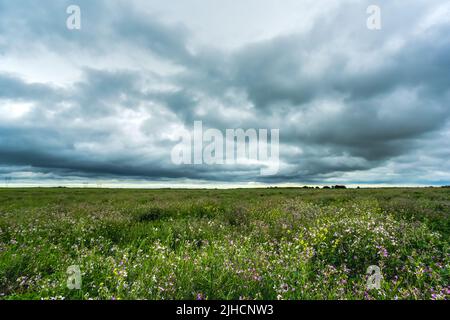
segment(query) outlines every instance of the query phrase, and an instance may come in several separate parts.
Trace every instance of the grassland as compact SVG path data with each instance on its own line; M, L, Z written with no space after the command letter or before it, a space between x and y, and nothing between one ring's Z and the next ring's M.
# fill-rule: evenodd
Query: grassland
M445 299L450 297L449 286L450 190L438 188L418 189L365 189L343 190L268 189L236 190L140 190L60 189L0 189L0 299ZM366 290L366 270L371 264L381 267L383 279L379 290ZM66 269L71 265L79 265L82 273L82 286L80 290L68 290Z

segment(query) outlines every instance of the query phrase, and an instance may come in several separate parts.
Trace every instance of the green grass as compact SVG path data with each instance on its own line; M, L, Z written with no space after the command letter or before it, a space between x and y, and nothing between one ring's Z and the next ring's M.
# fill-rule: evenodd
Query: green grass
M437 188L421 189L375 189L341 190L274 189L228 190L142 190L60 189L0 189L0 299L287 299L445 299L450 297L449 288L450 190ZM69 290L66 285L67 278L66 269L72 265L79 265L82 273L82 290ZM380 266L383 276L380 289L368 291L366 270L371 265Z

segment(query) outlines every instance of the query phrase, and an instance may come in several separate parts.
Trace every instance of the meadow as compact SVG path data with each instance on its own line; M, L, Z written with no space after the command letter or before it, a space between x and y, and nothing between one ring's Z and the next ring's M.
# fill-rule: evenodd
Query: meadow
M331 189L296 189L178 190L136 190L44 188L26 189L0 188L0 299L448 299L450 295L449 267L450 213L450 189L441 188ZM72 265L79 265L83 281L80 290L67 289L67 268ZM379 289L368 290L366 270L371 265L379 266L383 277Z

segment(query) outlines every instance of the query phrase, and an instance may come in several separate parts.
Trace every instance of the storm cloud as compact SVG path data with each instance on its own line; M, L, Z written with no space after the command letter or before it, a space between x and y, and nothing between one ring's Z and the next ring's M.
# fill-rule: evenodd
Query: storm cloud
M18 182L117 181L165 182L170 185L187 181L219 185L224 183L305 184L450 184L450 4L435 0L406 2L392 1L380 3L383 29L375 31L366 27L368 1L344 0L331 4L327 1L244 1L240 2L196 0L184 1L26 1L16 2L0 0L0 177L11 177ZM194 121L202 121L205 128L227 129L242 128L280 129L280 171L269 177L259 176L260 165L174 165L170 159L171 150L180 140L181 133L192 129ZM73 3L81 7L82 30L67 30L66 25L66 8Z

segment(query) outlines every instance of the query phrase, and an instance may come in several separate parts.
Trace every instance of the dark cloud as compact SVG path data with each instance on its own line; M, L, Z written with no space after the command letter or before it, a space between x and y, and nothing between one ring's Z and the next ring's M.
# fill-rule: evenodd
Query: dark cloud
M47 100L51 99L58 94L54 89L46 85L33 83L29 84L26 83L19 78L9 74L0 74L0 97L3 99L7 99L31 101L39 100Z
M30 1L20 5L0 0L0 59L27 55L67 57L67 64L77 70L79 76L69 84L31 81L24 72L0 71L0 126L0 164L3 175L24 172L42 173L53 179L65 177L124 178L177 181L183 179L242 182L260 181L270 183L325 183L329 181L379 183L441 183L449 178L448 147L450 104L450 23L442 19L428 27L424 22L439 5L438 1L422 2L406 7L395 3L383 6L384 29L376 33L365 28L365 10L369 2L361 1L350 7L344 3L317 17L310 29L292 31L242 45L232 50L222 50L213 42L208 46L195 44L195 31L183 22L164 22L157 15L125 2L79 1L83 17L83 32L71 32L64 28L68 2L45 3ZM170 160L171 148L180 141L175 136L183 127L190 130L195 120L202 120L206 128L280 128L280 171L276 176L260 177L258 166L174 166ZM11 115L5 113L29 103L23 114Z

